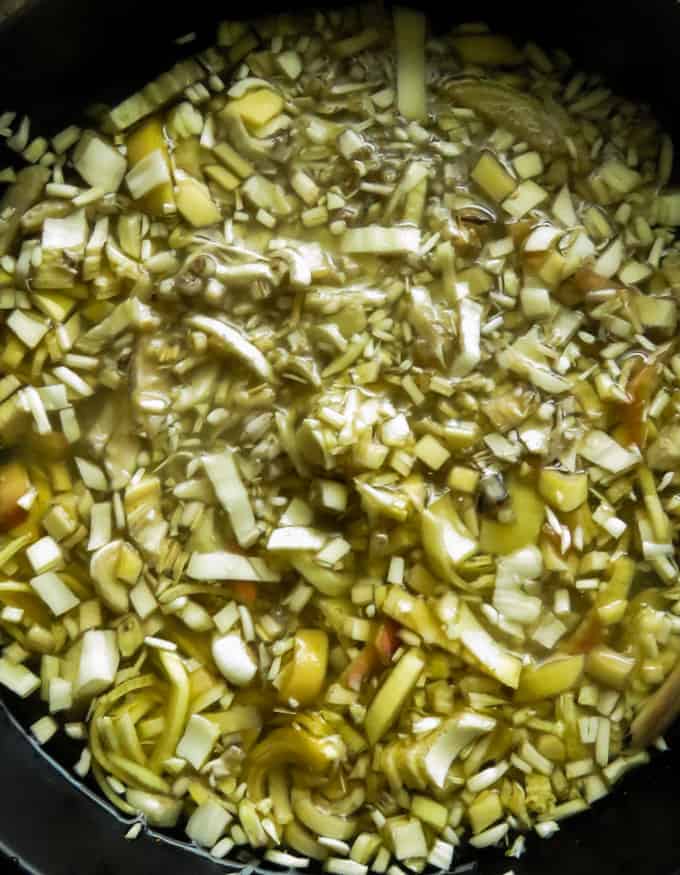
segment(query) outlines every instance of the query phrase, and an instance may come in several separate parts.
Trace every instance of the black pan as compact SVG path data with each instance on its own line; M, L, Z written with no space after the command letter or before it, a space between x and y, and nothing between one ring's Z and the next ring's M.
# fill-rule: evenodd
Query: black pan
M203 0L180 4L149 0L0 0L0 111L11 109L30 114L37 133L49 134L78 117L87 104L124 97L173 64L181 52L172 40L188 31L198 31L198 45L209 45L215 22L224 17L251 17L286 7L286 3L265 2L236 8ZM118 816L91 787L75 780L72 767L79 753L75 745L57 737L41 751L22 729L36 716L36 705L8 699L0 701L0 854L4 851L6 872L23 871L41 875L215 875L221 871L260 875L280 870L246 855L221 863L184 845L180 839L148 831L132 842L123 838L132 823ZM496 28L571 52L579 68L599 72L621 93L649 102L668 130L680 143L680 98L676 65L680 27L680 5L673 0L610 0L561 4L525 0L449 6L412 1L428 12L436 25L449 25L461 20L484 19ZM652 764L626 777L614 793L583 814L562 824L560 832L549 842L530 835L526 855L517 861L496 850L455 859L453 871L495 875L513 870L516 875L678 875L680 871L680 728L667 733L671 751L653 756ZM0 167L9 162L9 156L0 155Z

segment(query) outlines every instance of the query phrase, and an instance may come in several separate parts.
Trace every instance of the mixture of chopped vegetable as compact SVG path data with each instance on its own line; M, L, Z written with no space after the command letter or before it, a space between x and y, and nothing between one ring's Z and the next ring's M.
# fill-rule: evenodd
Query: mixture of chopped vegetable
M11 113L0 115L0 130L30 166L0 173L9 186L0 207L0 532L0 683L22 698L38 692L50 713L32 726L41 743L62 729L85 744L76 772L92 772L104 794L121 810L164 828L185 820L188 837L220 858L237 846L260 847L271 862L302 867L313 857L339 875L449 867L457 844L502 845L518 857L529 829L545 837L603 795L647 753L680 708L680 581L673 540L680 526L680 354L676 339L680 277L680 194L666 191L673 147L644 108L615 96L597 77L573 71L568 55L515 44L476 25L431 37L421 14L397 8L392 19L364 8L221 24L217 46L179 64L83 130L72 125L48 141Z

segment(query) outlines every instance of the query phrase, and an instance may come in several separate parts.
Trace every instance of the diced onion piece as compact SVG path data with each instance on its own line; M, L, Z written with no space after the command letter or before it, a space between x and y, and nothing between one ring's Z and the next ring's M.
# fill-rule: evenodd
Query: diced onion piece
M30 729L39 745L45 744L55 735L58 730L58 723L51 717L47 715L32 723Z
M26 698L34 692L41 686L41 679L23 665L11 662L4 657L0 657L0 683L21 698Z
M26 555L34 571L39 575L62 567L63 563L63 555L60 547L53 538L49 536L45 536L32 544L26 550Z
M241 636L236 633L230 633L226 635L215 637L212 646L212 655L219 670L226 680L235 685L240 686L248 685L257 672L258 667L247 645Z
M125 174L127 164L125 158L112 146L92 131L85 131L82 136L73 154L73 165L80 175L90 186L96 186L106 192L114 192L118 190Z
M485 670L503 684L514 689L518 688L522 665L521 660L508 652L483 628L466 605L461 603L456 623L456 631L460 640L465 647L478 661Z
M623 473L640 463L641 459L639 454L624 448L605 432L598 430L590 430L582 439L578 445L578 453L592 463L612 473Z
M304 526L288 526L273 530L267 543L267 549L271 551L317 551L321 549L328 538L324 533L312 528Z
M225 551L217 551L208 553L192 553L186 571L187 576L195 580L218 581L222 580L229 581L240 580L258 582L278 582L281 576L260 559L255 557L246 557L239 554Z
M161 149L156 149L137 162L127 174L125 178L128 188L133 199L139 200L158 186L170 181L170 174L165 157Z
M268 382L273 382L274 377L272 369L266 358L241 332L219 320L206 316L197 315L190 317L187 321L190 326L204 332L219 341L226 352L239 358L260 377Z
M492 200L499 202L508 197L517 187L517 181L491 152L484 151L469 175Z
M424 767L432 782L438 787L443 788L451 765L461 752L465 748L481 735L491 732L496 726L496 720L489 716L479 714L474 711L466 709L448 719L437 732L434 741L424 759Z
M568 391L571 387L569 380L555 373L545 364L532 358L515 345L497 354L497 361L500 366L529 379L532 384L548 393L555 394L560 394Z
M454 845L449 842L444 841L440 839L435 839L433 846L428 857L428 863L438 871L449 871L452 863L455 850Z
M299 77L303 69L303 63L298 53L292 50L288 50L277 54L274 58L274 62L279 69L290 79L294 81Z
M183 807L183 800L158 794L154 794L128 787L126 794L127 801L132 807L143 815L147 823L152 826L170 828L176 825Z
M71 610L79 604L80 600L55 572L46 572L30 579L30 585L40 597L48 606L55 616L60 616Z
M243 483L231 449L218 454L206 455L203 459L203 466L212 484L219 502L227 513L239 546L248 547L257 539L259 533L246 488Z
M197 714L193 714L190 718L185 729L184 733L177 746L176 752L178 756L188 761L196 770L200 771L208 759L220 734L220 728L218 724L210 721Z
M109 487L106 476L100 467L84 458L76 457L75 462L82 480L87 487L98 491L107 491Z
M625 250L622 238L619 237L614 240L601 254L596 260L593 268L596 273L603 277L608 278L613 277L619 270L623 261Z
M98 502L92 506L90 514L90 535L88 543L88 550L96 550L110 541L112 528L112 507L110 502Z
M373 254L384 255L417 253L420 247L420 232L418 228L408 226L386 227L372 225L372 226L348 229L343 236L341 244L342 251L349 254Z
M205 227L219 223L221 219L221 212L213 200L206 185L191 177L186 176L177 181L175 194L177 209L190 225L197 227Z
M255 206L268 211L275 216L288 216L292 211L292 207L281 184L272 182L262 175L252 175L242 186L241 190L245 198Z
M449 495L446 495L429 505L421 514L421 534L424 551L434 572L455 585L458 581L454 569L478 550L478 542L467 530L460 518Z
M414 818L410 819L398 817L388 820L386 828L391 840L395 855L398 860L403 860L417 858L423 858L427 856L427 844L424 832L420 821Z
M621 161L614 159L610 159L603 164L599 171L599 175L605 182L609 188L616 193L622 195L628 194L639 185L642 178L640 173L629 167Z
M427 117L427 104L425 66L425 39L426 23L424 15L416 10L396 7L394 11L394 21L397 57L397 100L399 111L406 119L422 121Z
M114 631L91 629L86 631L83 637L75 690L75 695L79 698L88 699L105 691L114 683L119 664L120 656Z
M574 207L570 191L567 185L564 185L557 195L553 204L552 210L553 214L563 226L569 228L578 224L578 219Z
M35 349L40 343L49 330L49 326L39 315L32 313L27 313L18 309L13 311L6 320L6 324L14 333L18 339L30 349Z
M88 239L89 231L85 211L85 209L75 211L69 215L61 218L47 218L43 224L41 244L43 251L55 250L81 254L84 252Z
M232 818L231 814L211 795L203 803L198 806L189 819L186 828L186 832L190 839L200 846L209 848L216 844Z
M51 714L70 709L72 705L73 695L73 687L71 681L58 677L50 678L48 689L49 709Z
M543 202L548 196L548 192L532 181L528 180L519 184L515 190L503 203L503 208L514 218L519 219Z
M480 345L481 329L482 307L479 303L468 298L462 298L458 305L460 351L453 364L451 371L452 375L458 377L466 376L477 366L481 357Z

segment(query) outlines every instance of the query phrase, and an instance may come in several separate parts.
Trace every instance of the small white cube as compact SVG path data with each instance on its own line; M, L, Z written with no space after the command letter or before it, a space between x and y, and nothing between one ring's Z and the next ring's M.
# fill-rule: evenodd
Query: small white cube
M46 536L26 548L26 555L32 567L36 574L40 574L62 568L63 566L63 555L61 549L55 540L50 536Z

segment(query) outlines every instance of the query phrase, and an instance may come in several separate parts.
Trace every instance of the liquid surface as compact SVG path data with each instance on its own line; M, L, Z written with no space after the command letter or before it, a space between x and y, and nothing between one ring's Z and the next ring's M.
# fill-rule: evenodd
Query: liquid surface
M221 857L246 844L287 867L318 858L340 875L449 864L461 840L479 848L500 843L519 856L529 829L549 837L560 819L587 809L637 764L677 713L680 593L674 543L680 499L676 333L680 196L667 190L673 148L644 108L614 96L597 78L573 71L568 58L470 26L434 38L420 15L400 9L391 20L363 10L220 25L218 47L180 65L106 115L99 131L68 128L50 142L33 139L18 118L8 144L33 164L12 176L0 210L0 436L6 452L0 469L0 682L20 696L41 695L50 713L32 727L42 742L61 730L84 742L78 773L90 771L115 805L162 828L185 822L189 838Z

